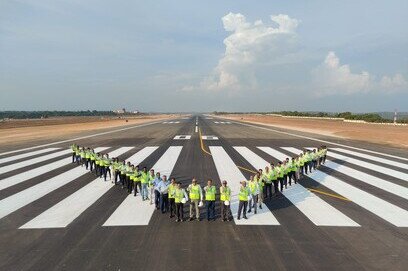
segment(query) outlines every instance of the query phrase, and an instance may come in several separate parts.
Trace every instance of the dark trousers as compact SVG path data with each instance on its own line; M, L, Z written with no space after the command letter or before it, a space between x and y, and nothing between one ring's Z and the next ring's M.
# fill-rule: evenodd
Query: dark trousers
M160 192L156 190L154 190L155 197L154 201L156 209L159 209L160 207Z
M169 204L170 216L173 216L176 211L175 200L174 198L169 198Z
M264 195L264 199L268 198L269 196L271 199L272 195L272 183L265 183Z
M118 177L120 179L119 175L120 177L120 173L116 170L115 169L113 176L114 174L114 182L116 186L117 184Z
M300 172L303 176L304 172L304 166L300 166Z
M91 160L90 163L90 171L94 171L93 170L95 167L95 160Z
M169 201L168 198L168 194L167 193L165 194L160 194L160 208L162 213L164 213L168 211L168 205Z
M278 180L273 180L274 191L275 195L277 195L279 191L278 184Z
M215 201L208 201L207 199L206 203L207 213L207 220L214 219L215 219Z
M76 159L76 154L74 153L76 152L72 153L72 163L75 163Z
M283 177L284 182L283 180L285 187L286 189L287 186L287 175L286 173Z
M280 191L283 191L284 180L283 176L282 178L278 178L278 179L280 186Z
M313 160L312 163L313 169L316 170L317 166L317 160Z
M111 173L111 171L109 167L103 167L104 169L104 180L106 181L108 171L109 173L110 180L112 178Z
M238 214L238 218L242 217L241 216L241 212L243 211L243 217L246 217L248 202L249 201L239 201Z
M324 155L323 158L323 164L325 164L326 160L326 155Z
M130 176L126 176L126 180L127 188L128 193L131 193L133 188L133 182L134 184L133 180L130 180Z
M183 220L183 203L175 203L176 207L176 211L177 219L182 220Z
M139 181L135 182L134 183L134 196L136 196L138 192L137 187L139 187L140 192L141 190L141 182Z
M105 175L105 167L103 166L98 166L98 176L101 177Z
M89 158L85 158L85 164L87 170L88 168L90 159Z
M81 158L80 155L75 155L75 161L79 166L81 162Z
M230 220L232 216L231 212L230 205L226 205L225 206L224 201L222 201L221 208L221 216L223 220Z
M290 186L291 184L291 180L293 179L296 184L296 180L295 171L292 171L288 173L288 178Z
M124 174L120 174L120 181L122 185L122 189L125 185L126 179L126 175Z

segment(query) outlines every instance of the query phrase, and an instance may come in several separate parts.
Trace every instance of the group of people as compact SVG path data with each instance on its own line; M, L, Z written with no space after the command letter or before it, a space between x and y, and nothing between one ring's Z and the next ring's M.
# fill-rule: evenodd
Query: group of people
M172 177L169 181L166 175L161 176L160 172L155 173L154 169L141 168L137 165L133 165L129 162L121 161L117 158L110 158L108 154L96 153L92 148L79 146L74 143L71 147L72 151L72 162L85 167L99 177L107 181L107 174L114 185L119 185L129 193L136 196L140 193L143 201L150 200L150 204L155 204L156 209L164 213L169 212L170 219L176 216L176 222L184 221L184 206L189 200L189 221L195 220L200 221L200 207L206 205L206 217L208 221L216 219L215 209L218 189L221 206L221 217L223 221L232 221L231 204L232 191L226 180L222 180L222 185L217 189L212 180L208 180L206 186L202 188L195 177L190 185L183 189L181 182ZM238 208L237 219L247 219L247 212L257 214L258 206L261 210L264 202L273 198L281 196L283 189L292 184L292 180L296 183L305 175L326 162L327 146L322 146L313 150L307 150L291 159L287 159L276 164L272 163L264 169L260 169L247 180L241 181L238 193Z

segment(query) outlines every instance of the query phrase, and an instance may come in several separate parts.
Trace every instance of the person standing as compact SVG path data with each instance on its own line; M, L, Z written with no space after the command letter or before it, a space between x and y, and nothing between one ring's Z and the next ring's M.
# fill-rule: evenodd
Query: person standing
M241 185L238 196L239 200L239 204L237 218L239 221L242 213L244 219L247 219L246 212L247 212L248 198L248 197L250 194L249 190L246 185L246 181L242 181L244 182L241 182Z
M259 183L255 180L253 176L250 176L250 179L248 183L248 186L250 193L249 208L248 213L251 213L252 206L254 209L254 213L257 214L257 209L258 197L260 193L259 187Z
M181 182L179 182L177 183L177 187L173 192L173 194L175 199L176 211L177 217L176 222L184 221L184 215L183 211L184 203L182 202L186 202L188 199L187 193L186 193L185 189L181 188Z
M109 154L105 154L105 156L103 160L104 172L104 178L105 182L107 178L107 173L109 173L109 177L111 181L112 178L112 174L110 169L111 163L112 165L112 161L109 157Z
M154 169L150 169L149 176L148 189L149 187L150 193L150 202L151 206L153 203L153 199L156 199L154 198L155 192L155 188L153 184L154 179L156 178L155 174Z
M133 183L134 189L134 196L136 196L138 192L138 186L140 191L141 191L141 174L139 169L139 165L138 164L135 168L134 173L134 185Z
M278 164L276 168L277 168L278 175L278 179L280 187L280 192L284 191L283 190L284 180L284 169L282 163L283 162L278 162Z
M223 180L222 185L220 188L221 211L221 216L223 221L231 221L232 214L231 213L230 205L231 195L231 191L230 187L227 186L227 181Z
M130 179L130 178L133 173L134 168L132 164L131 164L129 160L126 165L125 172L125 185L127 188L127 192L130 194L132 192L133 180Z
M170 213L169 217L171 218L173 217L175 212L176 212L175 199L175 191L177 187L177 184L175 178L171 178L171 181L169 186L168 189L169 205Z
M205 197L207 210L207 219L208 221L213 220L215 221L215 206L216 192L216 188L213 184L212 186L212 181L210 178L207 183L207 185L204 189L205 193Z
M90 170L92 173L95 167L96 167L95 163L96 155L94 149L91 149L90 156Z
M188 185L187 191L189 192L190 204L190 221L194 220L195 219L198 221L200 221L200 219L199 202L202 201L203 197L201 186L198 183L197 185L197 181L194 177L192 180L192 184ZM194 217L194 212L195 214L195 218Z
M160 194L160 207L161 211L163 214L167 212L168 210L169 197L168 196L168 191L170 183L167 179L167 176L165 175L164 174L162 180L158 183L157 188Z
M266 165L263 178L265 182L264 192L263 195L263 199L269 199L269 201L272 197L272 181L273 171L267 166Z
M120 166L119 168L120 174L120 181L122 186L122 190L125 186L126 178L126 163L127 162L123 161Z
M77 146L75 143L70 146L72 154L72 163L75 163L76 161L76 156Z
M291 187L292 182L292 178L294 180L295 184L297 183L296 176L297 167L295 159L295 157L294 156L290 162L289 161L288 170L289 170L288 175L289 184Z
M277 196L279 192L278 183L278 171L274 164L275 163L270 163L271 178L274 188L274 195Z
M258 197L257 199L259 204L259 208L262 209L263 197L263 192L265 184L264 176L262 170L263 169L259 169L259 170L254 177L254 180L257 184L258 182L258 191L259 189ZM256 202L255 204L257 204Z
M141 191L142 196L142 200L148 200L148 187L150 180L150 173L148 172L146 167L144 167L142 173L141 172L141 177L142 193Z
M160 209L160 192L158 188L158 185L162 180L160 173L161 172L157 172L155 177L150 183L151 194L154 194L154 201L155 207L157 210Z

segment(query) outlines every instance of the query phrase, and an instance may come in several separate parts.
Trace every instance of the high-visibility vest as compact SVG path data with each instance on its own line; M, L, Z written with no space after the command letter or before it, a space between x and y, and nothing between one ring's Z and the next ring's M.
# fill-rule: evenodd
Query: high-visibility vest
M92 152L90 154L90 159L91 161L95 161L95 158L96 154Z
M134 182L140 182L141 180L141 175L140 171L135 170L134 173L134 179L133 177Z
M272 177L273 173L270 169L268 172L264 172L264 174L263 174L265 182L269 184L272 183Z
M275 167L271 170L272 172L271 180L273 181L277 180L278 176L278 171L276 167Z
M146 172L142 172L141 175L141 182L142 184L146 184L149 183L150 178L148 177L150 176L148 172L144 173Z
M277 166L278 174L279 178L283 178L284 174L284 169L282 165L281 166Z
M231 197L231 189L227 186L225 187L221 186L220 189L220 200L222 201L226 201L226 200L230 201Z
M301 156L299 159L299 163L301 167L303 167L305 163L305 159L304 156Z
M190 199L195 200L201 199L200 198L200 186L198 185L190 185L189 194Z
M184 197L184 190L182 189L177 189L177 187L174 194L175 196L175 203L181 203L181 202Z
M83 150L81 150L80 153L81 158L85 158L85 151Z
M251 193L252 195L256 195L259 194L259 186L257 182L255 181L249 181L248 185Z
M295 172L297 169L297 165L295 161L293 159L290 164L290 171Z
M215 201L216 195L216 187L214 186L210 186L208 189L208 186L206 190L205 197L206 201Z
M125 175L128 177L130 177L131 173L132 175L132 171L131 167L126 165L126 169L124 170L126 170Z
M99 156L96 156L95 159L95 163L96 165L100 165L101 159Z
M85 158L88 159L90 158L90 151L85 151Z
M241 187L239 193L239 200L242 201L248 201L249 192L248 188Z
M70 146L71 148L71 150L73 153L76 152L76 145L74 144Z
M170 184L168 190L168 196L170 199L174 199L175 197L175 195L176 185Z

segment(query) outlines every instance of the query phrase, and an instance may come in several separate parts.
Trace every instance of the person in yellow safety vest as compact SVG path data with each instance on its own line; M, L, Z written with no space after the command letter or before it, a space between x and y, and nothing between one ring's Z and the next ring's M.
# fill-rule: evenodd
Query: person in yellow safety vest
M216 191L216 187L212 184L212 180L210 178L207 182L207 186L205 188L204 186L206 204L207 212L207 219L208 221L212 220L215 221L215 209Z
M284 161L284 182L285 188L287 188L288 180L290 169L290 162L289 158L286 158Z
M112 176L110 168L112 162L110 158L109 159L109 154L105 154L105 156L103 158L103 164L104 170L103 168L104 178L105 182L107 178L107 174L109 171L109 177L111 181L112 177Z
M241 181L241 185L238 196L239 202L238 210L237 219L240 220L241 215L241 211L244 217L242 218L247 219L246 212L247 212L248 198L250 194L250 192L246 184L246 181L243 181L242 183Z
M302 152L299 156L299 163L300 169L300 173L303 177L305 171L304 167L305 163L305 159L303 154Z
M183 206L184 208L183 199L185 199L185 203L188 199L188 197L186 191L182 188L181 187L181 182L178 182L177 185L176 189L173 191L173 195L175 200L176 210L177 217L176 222L184 221Z
M80 162L81 166L83 166L85 162L85 147L82 147L80 150L80 158L81 158Z
M271 162L270 164L271 180L273 184L274 188L274 192L275 196L277 196L279 192L278 185L278 173L277 169L274 164L274 163Z
M219 190L220 190L220 199L222 204L221 205L221 216L223 221L231 221L232 217L230 205L231 197L231 191L230 187L227 186L227 182L225 179L222 183L222 185ZM228 205L225 204L226 200L228 203Z
M252 176L250 176L250 181L249 179L247 187L248 186L250 193L249 208L248 213L251 213L252 206L254 209L254 213L257 214L257 207L258 197L260 193L259 185L260 187L260 185L258 181Z
M295 176L296 180L295 178L295 183L300 180L300 174L301 168L300 163L301 165L300 156L298 156L295 158L296 168Z
M101 177L101 154L99 153L97 153L95 159L95 172L98 177Z
M282 162L278 162L277 169L278 175L278 179L280 186L280 191L283 191L284 179L284 164L283 166Z
M122 186L122 190L123 189L125 185L126 175L126 163L124 160L120 165L118 169L120 173L120 181Z
M76 152L77 146L75 143L70 146L72 153L72 163L75 163L76 157Z
M75 156L76 156L75 160L78 166L81 162L81 155L80 157L81 147L79 146L78 145L75 151Z
M175 196L174 196L177 186L175 178L171 178L171 182L168 189L169 205L169 209L170 213L169 217L171 218L174 217L174 213L176 212L175 200Z
M95 159L96 153L95 155L94 149L91 149L90 154L90 171L92 172L95 167Z
M112 182L113 183L116 185L117 185L117 181L119 174L119 170L120 164L118 158L112 158L112 173L113 177Z
M295 184L297 183L296 176L297 165L296 164L295 157L292 157L292 160L289 161L288 166L288 171L289 169L288 175L289 185L291 185L292 178L294 180Z
M141 191L141 173L139 169L139 165L137 165L134 169L133 173L133 177L134 185L133 183L134 189L134 196L137 196L138 190L138 186L140 191Z
M130 162L129 161L126 163L125 170L125 187L127 188L127 192L130 194L132 190L133 181L130 180L130 176L132 173L132 166Z
M85 166L88 171L88 167L90 163L90 156L91 152L90 148L86 148L85 153Z
M273 171L267 166L266 165L263 175L264 175L263 178L265 180L265 184L263 196L263 199L267 199L267 197L270 201L272 197L272 181Z
M188 185L187 191L189 192L190 204L190 221L194 220L194 212L195 214L195 218L198 222L200 219L199 202L203 200L203 196L201 187L198 183L197 185L197 181L194 177L192 180L192 184Z
M322 146L323 150L323 158L322 163L325 164L327 155L327 152L328 150L326 146Z
M315 149L311 152L312 162L312 166L315 171L317 167L318 154L316 149Z
M150 173L148 172L146 167L144 167L142 172L141 173L141 177L142 193L141 191L142 199L143 201L149 199L148 194L148 188L150 181Z
M159 194L157 190L156 192L156 184L160 181L161 181L160 173L158 172L155 176L154 170L152 169L150 170L149 181L148 185L150 192L150 204L153 205L153 199L156 207L156 209L158 209L159 199Z
M262 204L264 201L264 193L266 182L267 177L266 176L262 169L259 169L257 174L255 175L255 179L258 183L259 190L258 199L259 208L262 209Z
M312 161L310 151L306 150L305 150L303 155L305 160L305 174L308 174L308 171L311 172L311 159Z

